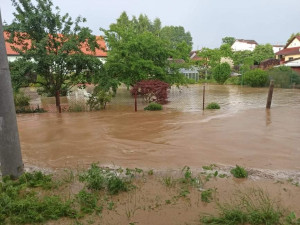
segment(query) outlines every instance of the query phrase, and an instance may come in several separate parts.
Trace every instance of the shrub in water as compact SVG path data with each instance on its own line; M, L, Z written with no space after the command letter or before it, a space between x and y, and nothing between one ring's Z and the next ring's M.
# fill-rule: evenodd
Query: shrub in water
M257 69L246 72L243 76L243 79L245 84L250 86L253 87L263 87L267 85L268 77L268 75L266 71L260 69Z
M21 92L18 92L14 93L14 102L17 109L21 108L25 108L25 107L29 106L29 104L30 98L24 94L24 93L20 91Z
M227 63L223 63L218 65L213 69L213 77L219 84L223 84L230 76L231 69L229 64Z
M211 104L210 102L206 108L207 109L220 109L220 105L218 103L212 102Z
M162 110L162 105L157 103L151 102L153 103L150 103L146 108L145 106L144 110L152 111L155 111Z
M234 177L239 178L244 178L248 177L248 173L244 168L237 165L235 165L237 166L230 171L233 175Z

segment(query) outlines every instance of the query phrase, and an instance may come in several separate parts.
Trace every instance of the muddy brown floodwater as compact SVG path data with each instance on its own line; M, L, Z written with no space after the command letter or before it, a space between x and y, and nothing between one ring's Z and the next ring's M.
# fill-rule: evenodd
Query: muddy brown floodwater
M90 164L96 162L106 165L112 164L125 167L154 168L162 169L177 168L185 166L198 167L212 163L224 165L231 165L240 164L247 167L266 169L277 169L300 170L300 90L275 89L271 111L264 108L268 89L262 88L258 89L227 86L211 86L207 88L207 102L214 101L219 102L222 110L201 112L202 86L192 86L183 90L172 89L170 93L170 102L162 112L147 112L139 110L136 114L131 106L116 109L113 105L105 111L95 112L67 113L58 114L52 113L25 115L18 115L18 123L23 156L25 163L42 167L56 168L73 167Z

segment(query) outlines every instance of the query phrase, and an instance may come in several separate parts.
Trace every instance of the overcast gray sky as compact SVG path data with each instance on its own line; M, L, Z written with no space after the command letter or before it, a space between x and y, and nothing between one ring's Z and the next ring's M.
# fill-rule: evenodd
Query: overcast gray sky
M135 15L137 16L142 13L147 15L152 21L157 17L161 19L163 26L168 25L183 26L186 31L190 31L192 35L195 50L204 47L214 48L220 46L222 37L231 36L241 39L253 39L262 44L268 43L275 44L285 44L291 33L300 32L300 0L196 0L53 0L54 4L60 7L63 14L67 12L74 18L79 15L87 18L87 25L93 30L94 34L100 34L99 27L108 28L111 23L115 22L122 12L126 11L129 16ZM11 0L1 0L2 19L9 23L12 22L14 9L11 4Z

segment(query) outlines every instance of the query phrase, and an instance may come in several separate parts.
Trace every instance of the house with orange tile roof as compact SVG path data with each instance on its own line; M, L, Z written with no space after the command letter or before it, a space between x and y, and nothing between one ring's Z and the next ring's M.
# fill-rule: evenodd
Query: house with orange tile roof
M88 47L83 45L81 49L81 50L83 53L96 56L100 60L104 63L105 63L107 56L107 49L106 44L102 36L96 36L97 42L99 46L99 48L95 49L95 52L91 51ZM19 48L22 46L18 46L14 44L12 44L7 41L5 42L8 60L10 62L14 61L19 58L21 57L19 53L15 51L13 47L21 49ZM4 36L5 40L9 40L8 39L9 37L9 33L5 32L4 31ZM30 41L28 41L28 45L30 46Z

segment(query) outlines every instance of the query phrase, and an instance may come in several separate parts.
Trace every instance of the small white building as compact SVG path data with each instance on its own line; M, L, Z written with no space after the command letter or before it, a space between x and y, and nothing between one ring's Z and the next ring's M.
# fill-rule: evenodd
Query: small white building
M236 39L232 46L231 47L233 51L242 51L246 50L253 51L258 44L255 40L248 40L240 39Z
M283 50L285 46L283 45L272 45L273 50L274 54L282 50L282 48Z

